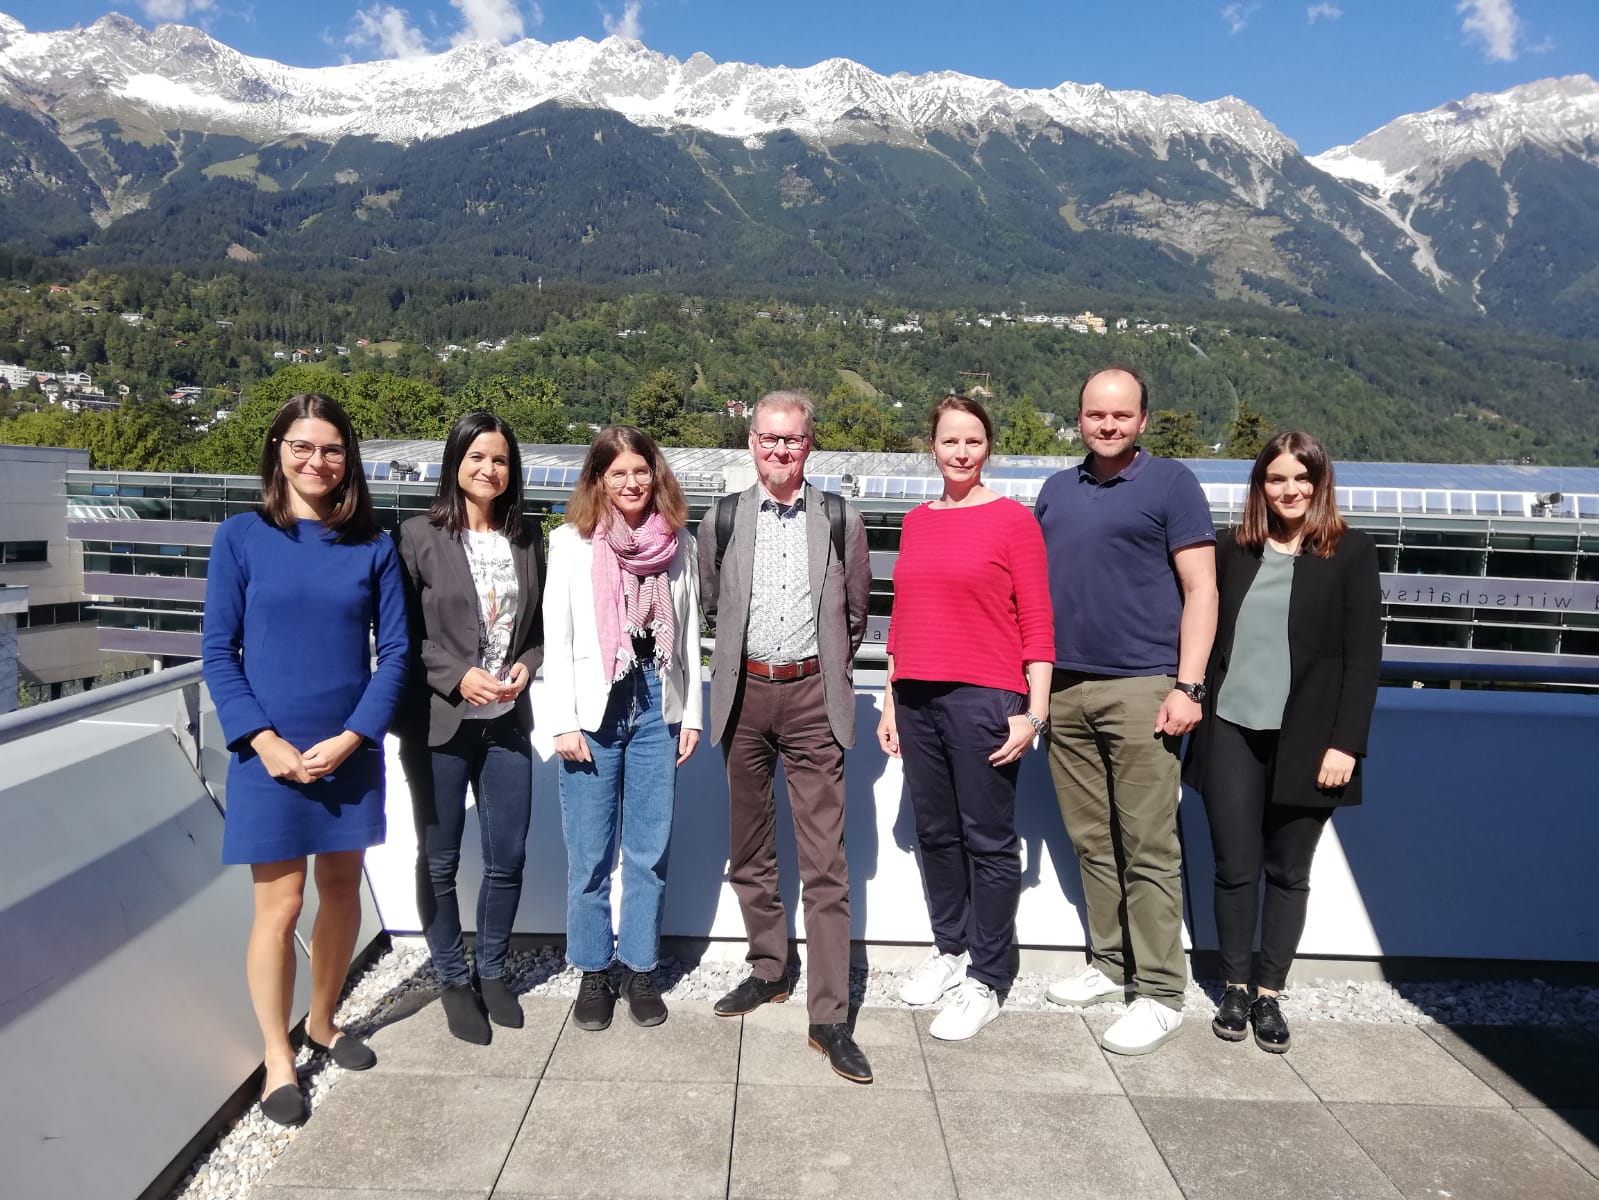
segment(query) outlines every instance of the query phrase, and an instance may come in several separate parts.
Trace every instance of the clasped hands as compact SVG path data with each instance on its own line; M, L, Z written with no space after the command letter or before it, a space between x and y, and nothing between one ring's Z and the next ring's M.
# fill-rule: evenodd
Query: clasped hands
M348 730L319 742L302 752L270 728L255 734L250 743L271 777L301 783L310 783L334 772L362 742L362 736Z
M505 678L501 679L480 667L471 667L461 679L458 690L467 703L476 706L508 702L515 699L525 688L529 680L529 673L525 664L518 662L513 665Z

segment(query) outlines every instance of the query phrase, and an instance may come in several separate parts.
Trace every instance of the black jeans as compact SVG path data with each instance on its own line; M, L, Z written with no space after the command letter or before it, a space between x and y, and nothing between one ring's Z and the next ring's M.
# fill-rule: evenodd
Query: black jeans
M464 719L450 741L422 755L414 747L407 765L424 871L419 872L418 900L428 946L440 984L448 986L469 983L456 886L465 823L467 787L475 793L484 873L478 894L475 954L477 974L487 979L503 976L511 931L519 905L531 811L531 749L514 710L489 720Z
M1014 692L968 684L901 681L894 684L895 711L906 786L911 797L934 942L941 953L971 952L968 975L1002 992L1012 982L1012 948L1021 881L1020 843L1015 830L1015 798L1019 761L995 768L987 759L1009 737L1008 718L1023 711L1026 697Z
M1210 826L1215 860L1214 909L1225 982L1250 983L1275 991L1282 990L1304 928L1309 895L1309 877L1316 846L1333 809L1273 804L1270 793L1279 732L1250 730L1214 717L1204 802ZM1250 969L1257 919L1262 932L1259 971ZM1259 884L1263 872L1266 880L1262 909Z

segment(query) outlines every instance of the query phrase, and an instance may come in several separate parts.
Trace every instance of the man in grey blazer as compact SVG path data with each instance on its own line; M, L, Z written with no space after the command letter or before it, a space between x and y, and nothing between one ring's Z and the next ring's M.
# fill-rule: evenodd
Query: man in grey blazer
M844 751L855 743L853 660L865 633L871 570L863 521L853 507L804 483L804 465L812 445L813 404L800 392L773 392L758 400L751 415L749 443L759 482L727 503L737 503L730 531L719 538L715 505L698 528L702 608L717 637L712 659L710 739L723 747L730 795L730 877L747 929L751 975L714 1006L718 1015L733 1016L788 998L788 929L778 883L772 782L777 759L781 756L795 825L805 916L810 1043L842 1077L867 1084L873 1077L848 1027L850 924L844 833Z

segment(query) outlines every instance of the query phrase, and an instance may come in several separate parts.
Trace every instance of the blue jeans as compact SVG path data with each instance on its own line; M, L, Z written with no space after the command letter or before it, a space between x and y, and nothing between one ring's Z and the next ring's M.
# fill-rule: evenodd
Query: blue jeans
M476 968L480 978L503 977L512 928L520 898L531 809L531 750L514 711L486 720L464 719L449 742L431 749L421 788L413 785L415 811L426 874L418 889L425 935L438 979L445 987L470 983L455 885L465 822L465 798L469 784L476 796L484 873L477 904Z
M653 664L636 668L611 688L606 712L596 732L583 731L592 762L561 761L559 783L568 866L567 957L581 971L602 971L616 958L631 970L650 971L656 966L675 793L677 730L662 719L660 679ZM613 935L610 897L611 875L617 854L619 829L622 861L622 895L619 931Z

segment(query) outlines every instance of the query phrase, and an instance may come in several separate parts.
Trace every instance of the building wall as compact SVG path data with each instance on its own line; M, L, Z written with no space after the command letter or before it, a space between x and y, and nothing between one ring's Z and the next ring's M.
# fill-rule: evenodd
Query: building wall
M81 544L68 538L65 472L89 467L88 451L59 448L0 446L0 543L46 542L46 562L0 564L0 585L27 586L29 610L84 601ZM18 630L19 669L25 682L51 684L94 678L104 669L94 624L93 620Z

